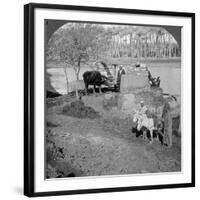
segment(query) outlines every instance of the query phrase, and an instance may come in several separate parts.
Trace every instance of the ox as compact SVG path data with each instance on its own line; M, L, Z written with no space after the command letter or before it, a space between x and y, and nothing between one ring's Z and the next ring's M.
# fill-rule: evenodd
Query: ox
M108 85L107 78L98 71L86 71L85 73L84 71L83 78L85 86L86 94L88 94L88 87L89 85L93 85L94 86L93 91L95 94L95 86L98 86L99 88L99 93L103 92L101 90L101 86L102 84L107 85Z

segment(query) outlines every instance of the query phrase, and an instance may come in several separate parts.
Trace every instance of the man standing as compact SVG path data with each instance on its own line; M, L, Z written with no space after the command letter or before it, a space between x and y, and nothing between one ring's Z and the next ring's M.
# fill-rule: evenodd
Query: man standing
M171 147L173 143L172 138L173 140L172 135L172 117L170 111L170 107L168 103L165 103L165 105L163 109L163 112L162 117L164 120L164 130L163 143L169 147L169 148Z
M117 78L117 87L120 92L121 77L121 76L125 74L125 70L121 67L123 66L120 66L118 71Z

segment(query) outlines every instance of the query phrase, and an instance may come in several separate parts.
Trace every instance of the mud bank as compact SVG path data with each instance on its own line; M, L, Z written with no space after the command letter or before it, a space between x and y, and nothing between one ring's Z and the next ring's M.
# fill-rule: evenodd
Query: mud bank
M71 177L88 176L110 175L131 174L152 173L165 172L176 172L181 170L181 138L180 134L173 134L173 145L171 148L161 145L161 142L154 140L153 145L132 133L132 116L131 112L126 113L122 104L129 104L131 97L124 100L122 94L118 93L109 93L109 94L82 96L82 103L73 103L70 108L70 102L62 101L63 103L49 107L47 111L46 154L46 178L53 178ZM158 91L143 91L134 92L134 103L132 107L136 108L141 100L144 99L149 107L154 111L159 112L157 108L161 108L165 100ZM173 132L177 131L178 115L173 124ZM82 107L76 110L76 106ZM62 113L64 109L66 112ZM84 111L89 109L89 111Z

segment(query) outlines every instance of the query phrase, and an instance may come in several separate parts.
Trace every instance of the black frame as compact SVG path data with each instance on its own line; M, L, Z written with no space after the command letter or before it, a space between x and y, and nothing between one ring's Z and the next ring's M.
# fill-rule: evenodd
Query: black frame
M136 190L162 189L165 188L172 188L195 187L195 13L176 12L172 12L148 10L123 9L119 8L92 7L82 6L65 5L49 4L41 4L31 3L24 6L24 195L30 197L43 196L64 195L81 194L88 193L111 192L131 191ZM141 186L120 187L114 188L107 188L91 189L79 190L63 191L41 192L35 192L34 189L34 77L34 12L35 8L55 9L62 10L68 10L91 11L102 12L117 13L140 14L147 15L166 16L189 17L192 21L192 25L191 29L192 33L192 53L191 51L192 59L192 89L191 87L192 95L192 114L192 127L191 131L192 135L192 159L191 163L192 173L192 179L191 183L190 183L159 185L147 186L149 185Z

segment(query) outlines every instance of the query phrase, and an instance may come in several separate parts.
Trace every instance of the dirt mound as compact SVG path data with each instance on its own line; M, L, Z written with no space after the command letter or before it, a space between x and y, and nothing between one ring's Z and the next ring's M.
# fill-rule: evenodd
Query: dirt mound
M114 93L109 93L104 95L103 104L103 108L107 110L108 110L113 107L117 107L118 105L118 101L119 95L117 95Z
M82 172L75 170L77 169L72 168L70 164L65 162L64 161L66 155L65 154L64 147L57 144L55 134L50 130L52 129L47 129L46 136L46 160L47 164L46 167L46 178L55 178L72 177L79 176L83 173Z
M136 101L138 104L141 100L145 102L145 105L149 105L160 106L164 104L164 99L162 94L162 90L159 88L157 89L152 89L148 91L143 90L137 93L136 94Z
M72 102L71 103L64 106L63 109L63 113L66 115L79 118L88 118L92 119L100 117L99 113L92 108L93 107L85 106L83 102L79 100Z

